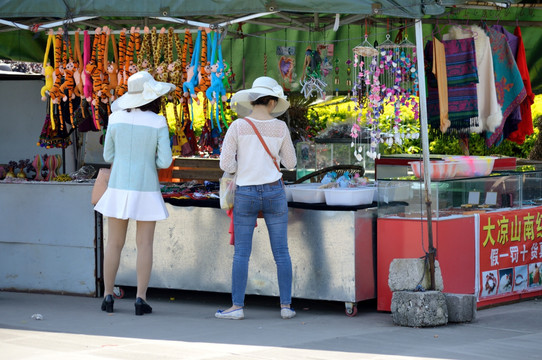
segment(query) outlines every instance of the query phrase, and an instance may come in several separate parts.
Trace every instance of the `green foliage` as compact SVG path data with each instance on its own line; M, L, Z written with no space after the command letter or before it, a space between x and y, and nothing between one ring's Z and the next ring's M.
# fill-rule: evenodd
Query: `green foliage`
M288 94L291 105L289 112L289 119L293 140L310 140L328 127L340 123L353 123L357 120L361 127L365 126L365 119L366 109L357 109L357 104L346 97L335 98L330 101L313 105L315 98L306 99L299 93ZM491 148L487 148L483 134L469 134L469 155L501 155L522 158L528 158L539 136L538 124L542 118L542 95L537 95L531 108L534 121L534 133L526 138L525 142L521 145L505 140L500 144ZM392 154L416 154L422 152L420 139L412 139L410 135L420 133L419 124L412 111L406 107L402 107L400 113L400 132L406 135L402 145L393 144L390 148L384 144L380 144L380 151L383 155ZM457 136L444 135L437 131L429 129L429 150L431 154L463 155ZM379 118L379 128L382 133L391 133L395 122L394 106L387 104ZM200 136L205 123L202 106L193 105L193 127L196 137ZM175 127L172 105L168 103L167 117L171 133ZM225 110L224 114L228 124L238 117L232 110ZM221 119L221 127L225 128ZM284 114L282 118L286 119Z
M338 109L333 106L329 106L327 107L312 107L308 109L307 117L308 121L308 127L306 130L309 139L311 139L329 126L340 123L353 123L355 116L355 112L344 109Z
M307 107L307 126L305 129L308 141L313 138L329 126L341 123L352 123L356 120L357 112L355 108L355 104L345 97L335 98L328 102L321 103Z

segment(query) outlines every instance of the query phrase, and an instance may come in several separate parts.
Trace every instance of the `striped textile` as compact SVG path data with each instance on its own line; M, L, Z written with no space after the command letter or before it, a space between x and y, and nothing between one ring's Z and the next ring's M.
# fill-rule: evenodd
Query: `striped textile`
M464 132L473 126L477 126L478 106L476 84L478 81L478 76L476 64L476 57L473 38L456 40L446 40L442 41L445 47L448 88L448 115L451 123L450 127L451 131L458 132ZM427 71L428 83L428 98L427 102L429 123L433 129L440 128L439 96L436 78L430 71ZM425 58L428 64L428 68L431 68L433 60L433 41L428 41L425 50Z

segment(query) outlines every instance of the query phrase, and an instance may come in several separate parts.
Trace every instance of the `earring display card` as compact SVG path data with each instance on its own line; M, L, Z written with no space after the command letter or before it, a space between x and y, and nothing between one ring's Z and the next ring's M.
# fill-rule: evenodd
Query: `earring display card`
M468 200L468 204L473 205L478 205L480 201L480 192L469 192Z
M485 204L491 206L495 206L497 203L497 193L495 192L488 192L486 193Z

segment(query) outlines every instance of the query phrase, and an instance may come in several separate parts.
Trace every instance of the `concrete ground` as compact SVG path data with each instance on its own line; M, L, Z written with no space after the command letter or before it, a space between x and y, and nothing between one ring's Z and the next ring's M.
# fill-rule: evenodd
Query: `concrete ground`
M478 311L475 322L430 328L414 328L394 326L389 313L377 312L374 301L359 303L357 317L345 316L344 303L294 299L293 305L298 314L294 319L281 320L277 298L258 296L247 296L244 321L215 319L214 314L217 309L230 306L230 294L151 289L147 300L153 307L153 314L134 316L133 295L129 290L124 298L115 300L115 312L109 315L100 310L101 299L76 296L10 292L0 292L0 359L222 359L426 359L515 359L542 359L542 300L534 299ZM42 314L43 320L32 319L33 314Z

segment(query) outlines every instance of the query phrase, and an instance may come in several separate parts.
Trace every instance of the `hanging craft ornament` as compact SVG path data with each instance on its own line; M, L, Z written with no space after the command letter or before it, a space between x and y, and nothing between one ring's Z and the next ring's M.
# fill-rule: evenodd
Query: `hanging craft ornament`
M306 99L310 98L314 93L323 99L325 99L325 89L327 84L323 78L321 71L321 66L322 60L318 50L312 50L308 47L305 54L305 58L303 72L300 82L301 87L301 91Z
M285 90L289 90L290 85L294 80L295 57L296 49L295 47L281 46L277 46L276 50L276 54L278 57L278 69L282 80L282 84Z
M385 40L372 51L366 37L363 47L357 47L353 49L354 57L354 67L358 73L354 90L358 100L359 109L366 108L365 114L359 113L358 122L367 124L370 132L370 145L366 153L368 157L375 159L380 157L378 150L379 143L383 143L390 147L395 144L401 146L406 138L411 138L416 136L407 136L408 131L401 123L401 107L406 106L413 110L417 119L418 109L418 104L412 95L417 93L417 78L414 45L408 41L407 36L398 44L391 41L388 33ZM382 133L381 123L384 119L386 124L391 123L391 131L387 134ZM393 106L393 115L385 115L384 106ZM351 134L354 139L358 131L354 126ZM364 57L359 54L370 54L374 56ZM357 146L354 140L352 146Z
M352 126L351 132L350 136L352 137L351 147L352 147L354 152L354 156L357 160L358 161L362 161L363 157L363 149L361 144L362 140L361 137L362 131L360 126L356 123L355 122Z
M415 49L415 45L409 41L406 34L401 42L402 30L397 37L399 44L390 42L388 33L386 41L379 45L380 53L380 68L382 72L381 76L383 80L382 95L385 103L394 105L394 112L391 121L393 125L390 133L384 142L389 147L396 145L401 146L405 138L409 138L407 129L401 123L401 107L404 106L411 109L415 114L415 118L417 118L418 108L418 103L412 95L417 93L417 79Z
M317 50L320 55L321 59L320 70L322 78L326 78L333 70L333 65L330 59L333 56L334 48L333 44L322 44L317 46Z
M187 80L183 84L183 96L190 101L190 104L194 99L199 105L199 100L196 93L195 88L198 84L198 74L199 62L201 47L201 34L202 30L200 29L198 32L190 64L187 68Z
M292 76L294 64L294 59L290 57L281 56L281 57L279 61L279 69L283 80L287 80L289 82L293 81L292 80Z
M211 124L214 116L216 123L219 132L222 132L220 125L220 109L222 105L227 99L223 80L225 75L224 71L225 71L222 53L220 33L216 33L212 40L211 71L211 85L208 89L206 94L207 98L211 101L211 105L215 107L213 112L211 110Z
M51 46L54 42L54 31L50 28L48 35L46 50L44 56L42 71L45 78L45 85L41 89L41 93L40 91L42 101L46 101L47 97L46 96L52 87L53 85L53 75L54 69L48 60L49 56L49 53Z
M339 76L340 68L339 66L340 62L338 58L335 58L334 62L335 64L334 69L335 75L334 79L335 89L335 96L338 96L339 92L340 78Z
M370 129L370 144L366 154L369 158L375 159L381 155L378 152L378 144L381 142L380 131L378 127L378 119L381 113L382 107L380 93L380 84L379 80L380 72L378 65L378 51L368 42L367 25L367 21L365 21L365 34L364 41L359 45L352 49L354 61L353 62L353 67L356 71L355 82L352 88L353 95L357 98L357 109L359 113L357 121L360 124L364 123ZM361 132L358 124L353 124L351 136L354 138L352 145L355 149L355 156L361 158L362 149L361 144L357 143L356 139ZM360 109L366 108L364 116Z
M354 54L363 57L370 57L377 56L378 54L378 50L374 48L374 46L367 41L368 36L366 34L365 36L365 40L359 45L353 48L352 50Z
M346 79L346 83L349 93L352 88L351 72L352 70L352 61L350 58L345 61L346 66L346 70L345 68L347 78Z
M370 67L376 63L378 52L368 41L368 36L366 32L364 41L359 45L352 49L354 59L353 66L357 73L354 84L352 89L353 95L357 97L360 108L364 106L362 105L367 101L370 85L375 74L371 71ZM348 63L347 73L350 66Z
M267 56L266 33L264 36L264 57L263 62L264 72L264 76L267 76L267 70L268 60Z

